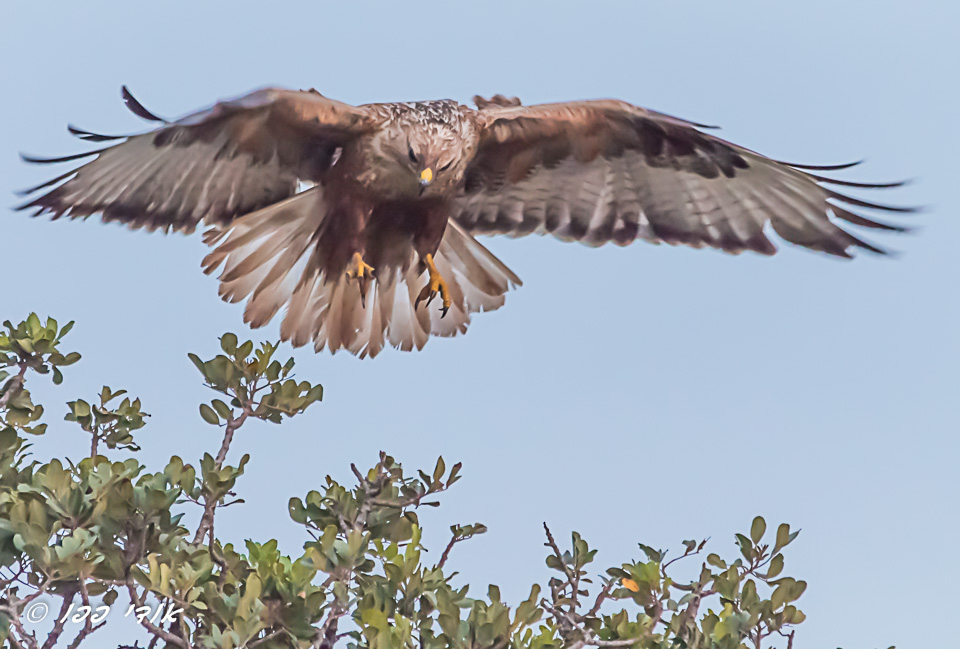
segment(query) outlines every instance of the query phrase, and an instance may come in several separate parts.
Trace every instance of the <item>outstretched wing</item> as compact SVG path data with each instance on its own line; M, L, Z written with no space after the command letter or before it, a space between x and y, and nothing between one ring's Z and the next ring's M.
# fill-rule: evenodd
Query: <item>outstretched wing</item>
M871 203L838 193L827 184L867 188L894 187L903 183L869 184L834 180L811 172L841 169L851 165L820 167L784 164L697 130L700 125L613 100L522 106L514 101L482 101L479 118L482 128L478 152L466 174L466 195L460 199L455 219L473 234L547 234L596 246L611 241L623 246L637 239L698 247L708 246L734 253L750 250L772 255L776 249L767 236L768 225L787 242L847 258L852 247L884 252L838 226L838 220L868 228L902 231L903 227L882 223L852 211L857 208L905 213L914 210Z
M133 136L104 136L70 127L71 132L88 142L119 142L97 150L60 158L41 159L24 156L25 161L40 163L68 162L94 156L94 160L23 193L27 196L55 186L20 207L54 217L85 217L102 211L104 221L123 221L132 227L192 232L200 222L223 224L236 217L294 195L301 180L317 182L331 164L336 149L349 140L374 128L374 122L365 110L331 100L314 91L295 91L272 88L260 90L168 123L141 106L124 87L123 96L130 110L144 119L163 123L157 130Z

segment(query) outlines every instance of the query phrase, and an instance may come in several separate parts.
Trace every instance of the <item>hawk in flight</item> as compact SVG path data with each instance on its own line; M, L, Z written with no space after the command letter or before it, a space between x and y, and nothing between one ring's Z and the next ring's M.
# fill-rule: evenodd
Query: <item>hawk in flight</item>
M526 106L516 99L475 97L476 109L451 100L353 106L326 98L314 90L263 89L169 122L146 110L124 87L123 97L131 111L159 127L144 134L107 136L69 127L82 140L108 143L104 148L60 158L23 158L32 163L59 163L93 157L90 161L23 193L34 196L20 208L72 219L100 213L104 219L150 230L193 232L201 223L210 227L203 238L213 248L202 264L206 274L220 269L220 296L231 303L246 300L245 322L262 327L282 309L281 337L293 343L374 356L388 344L405 350L421 349L431 335L450 336L466 330L472 313L501 307L509 288L522 282L473 236L545 234L594 246L610 242L623 246L637 240L773 255L772 232L792 244L846 258L854 248L884 252L844 229L850 225L901 232L904 228L862 215L862 209L909 213L911 208L882 205L842 194L831 187L880 188L900 185L856 183L818 175L853 165L809 166L778 162L704 132L705 126L612 99Z

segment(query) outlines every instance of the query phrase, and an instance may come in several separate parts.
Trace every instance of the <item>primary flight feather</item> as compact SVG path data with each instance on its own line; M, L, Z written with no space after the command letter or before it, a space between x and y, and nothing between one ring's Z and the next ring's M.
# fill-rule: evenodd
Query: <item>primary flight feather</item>
M901 183L867 184L832 179L814 172L835 171L851 165L815 167L778 162L704 132L704 126L618 101L606 100L523 106L517 99L475 97L476 109L451 100L350 106L311 91L264 89L170 122L146 110L124 87L123 98L133 112L159 127L142 135L108 136L69 127L79 138L107 146L84 154L46 159L23 157L30 162L53 163L94 159L24 193L35 196L20 208L59 218L102 214L104 220L152 230L192 232L201 224L212 227L203 236L214 250L202 262L206 274L220 269L220 295L229 302L247 301L245 320L253 327L263 326L284 309L280 335L294 344L373 357L387 345L407 350L422 348L431 335L449 336L466 330L472 313L498 308L519 278L473 237L477 234L546 234L591 245L631 243L636 240L774 254L771 231L790 243L846 258L854 248L884 252L846 230L849 225L896 232L905 229L861 214L862 209L901 213L913 211L850 197L829 187L883 188ZM438 295L441 308L428 308Z

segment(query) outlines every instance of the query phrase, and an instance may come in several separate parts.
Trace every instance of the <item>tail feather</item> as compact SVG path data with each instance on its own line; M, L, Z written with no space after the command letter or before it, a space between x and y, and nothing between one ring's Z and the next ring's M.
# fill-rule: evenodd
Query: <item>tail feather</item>
M316 245L316 237L325 216L322 188L314 187L291 198L252 213L234 222L228 227L209 231L204 237L205 243L218 246L203 260L203 271L209 274L222 264L220 295L227 302L238 302L250 296L245 312L245 321L255 328L263 326L269 322L283 304L290 300L309 264Z
M280 329L282 339L300 347L312 342L317 351L345 349L359 357L375 356L388 345L406 351L423 348L431 335L452 336L466 331L472 313L497 309L505 302L505 292L522 282L512 271L451 219L434 259L438 269L448 283L453 304L444 318L436 302L414 308L415 300L429 278L411 246L407 260L397 268L378 268L363 305L357 283L340 274L336 277L327 276L316 245L327 215L321 187L317 186L277 204L242 217L225 228L208 231L204 240L214 248L202 264L207 275L220 268L220 297L229 302L248 301L243 319L254 328L267 324L283 306L287 306Z
M495 310L504 304L506 292L513 286L523 285L521 280L502 262L451 219L448 224L436 256L438 269L450 285L454 305L460 312L460 317L447 324L449 315L441 320L438 313L431 313L432 331L435 335L454 335L458 332L465 332L471 312Z

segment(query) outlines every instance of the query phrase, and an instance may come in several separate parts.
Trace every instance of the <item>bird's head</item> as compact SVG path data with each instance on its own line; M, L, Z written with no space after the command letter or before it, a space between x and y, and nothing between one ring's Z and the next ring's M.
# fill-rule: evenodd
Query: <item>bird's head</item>
M462 149L458 138L450 136L445 138L443 133L413 132L406 138L405 147L406 166L418 185L420 195L441 194L450 190L457 185L462 177L461 160Z
M475 125L454 101L443 100L436 102L420 102L391 105L390 117L386 126L373 137L369 150L371 173L368 182L370 189L395 198L442 197L453 196L463 184L467 168L476 150L478 137Z

